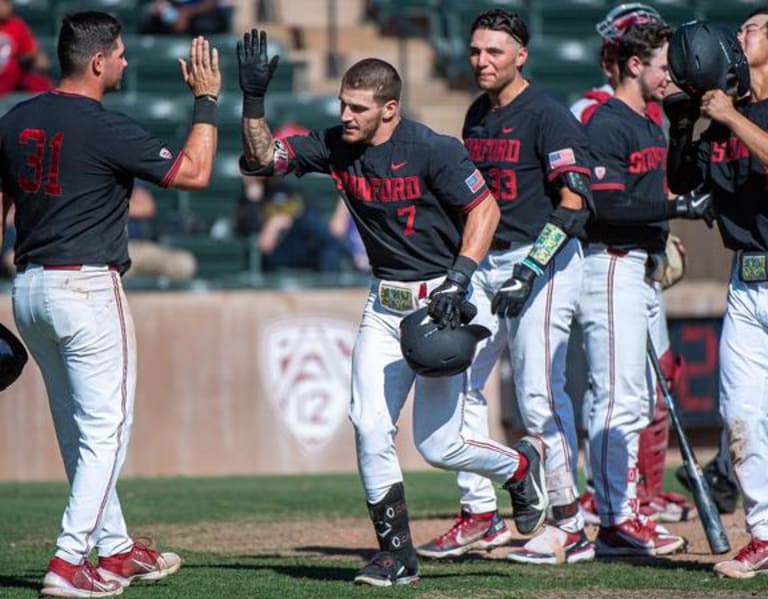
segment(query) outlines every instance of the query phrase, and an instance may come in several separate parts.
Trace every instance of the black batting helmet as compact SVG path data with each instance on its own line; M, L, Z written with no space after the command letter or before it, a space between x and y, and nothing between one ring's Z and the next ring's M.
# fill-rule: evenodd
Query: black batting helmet
M750 88L749 65L734 32L722 25L700 21L693 21L681 25L670 38L668 52L668 61L671 77L675 84L691 96L700 96L708 90L720 89L727 93L740 97L748 93Z
M441 377L454 375L466 370L473 360L477 343L492 334L487 328L479 325L461 325L455 328L445 327L441 329L438 325L428 314L428 307L417 310L402 320L400 326L402 354L409 365L417 374L428 377Z
M26 350L21 341L8 329L4 325L0 324L0 391L4 390L16 380L20 375L28 359L28 355Z

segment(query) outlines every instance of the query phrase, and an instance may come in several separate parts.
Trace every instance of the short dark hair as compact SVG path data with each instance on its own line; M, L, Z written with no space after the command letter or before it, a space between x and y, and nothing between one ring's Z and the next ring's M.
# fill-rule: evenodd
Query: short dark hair
M617 65L622 79L628 75L627 64L631 57L637 56L643 64L648 64L652 57L653 53L667 43L673 32L671 28L662 22L648 22L630 26L615 42Z
M754 10L749 14L748 14L744 20L745 21L755 16L762 15L768 15L768 8L761 8Z
M503 9L497 8L480 13L475 19L471 28L471 34L478 29L485 29L504 32L512 37L523 46L527 46L530 39L530 35L526 24L518 14Z
M374 99L381 104L393 100L399 101L402 87L401 79L396 69L390 64L380 59L374 58L366 58L352 65L343 76L341 84L342 88L372 90Z
M94 11L85 11L63 16L58 41L57 51L62 77L66 77L83 73L92 57L99 52L109 54L116 48L118 39L121 33L121 24L117 19L106 13Z

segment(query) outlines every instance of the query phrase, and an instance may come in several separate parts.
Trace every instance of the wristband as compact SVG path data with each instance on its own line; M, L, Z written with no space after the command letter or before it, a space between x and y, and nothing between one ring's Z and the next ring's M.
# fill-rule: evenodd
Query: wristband
M243 105L242 114L243 118L257 119L265 117L265 99L262 95L260 97L244 95L243 98Z
M215 96L209 95L203 95L195 97L193 109L192 124L209 124L216 127L217 123L217 100Z

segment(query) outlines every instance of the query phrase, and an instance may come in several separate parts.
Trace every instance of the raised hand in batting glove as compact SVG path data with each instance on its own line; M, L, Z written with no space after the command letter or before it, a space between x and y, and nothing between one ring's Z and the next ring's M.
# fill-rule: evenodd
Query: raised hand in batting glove
M715 218L715 214L713 202L710 192L700 187L685 194L678 196L670 201L674 204L673 209L673 217L695 220L704 220L708 227L712 228Z
M492 300L491 309L492 313L510 318L517 317L520 313L528 298L532 290L535 279L537 275L531 268L522 263L517 263L513 268L513 274L511 278L507 280L497 292Z
M670 123L671 129L676 131L692 129L695 123L699 118L701 110L701 97L694 97L690 96L684 92L681 91L665 96L662 101L663 109Z
M250 33L246 32L243 36L243 40L237 43L237 53L239 73L239 83L244 96L243 109L243 118L262 118L264 114L264 99L270 82L278 65L279 55L275 55L270 60L267 54L267 37L266 32L252 29Z
M445 281L431 292L428 312L429 316L434 320L441 329L447 326L455 328L462 322L467 322L466 318L468 306L475 307L467 302L466 297L472 274L476 268L476 263L468 257L459 256L451 269L447 272Z

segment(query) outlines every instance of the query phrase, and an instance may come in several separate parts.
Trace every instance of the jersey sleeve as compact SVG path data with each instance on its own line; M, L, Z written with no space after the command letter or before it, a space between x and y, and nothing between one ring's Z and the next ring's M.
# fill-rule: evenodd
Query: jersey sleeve
M114 166L127 173L166 188L172 182L181 164L182 152L174 153L166 143L153 136L131 118L119 113L107 112L101 148L106 160Z
M470 211L490 195L484 178L469 157L464 147L457 140L444 136L440 136L434 146L430 150L430 158L427 183L438 198L443 202L466 213Z
M592 181L591 188L596 195L601 192L626 191L626 175L628 168L628 160L629 152L627 138L615 127L606 126L607 123L591 120L586 127L586 132L590 146L590 150L592 165Z
M538 146L546 171L548 180L552 181L565 172L578 172L589 176L591 163L587 138L582 126L576 118L569 112L565 106L552 102L541 122L539 133Z

